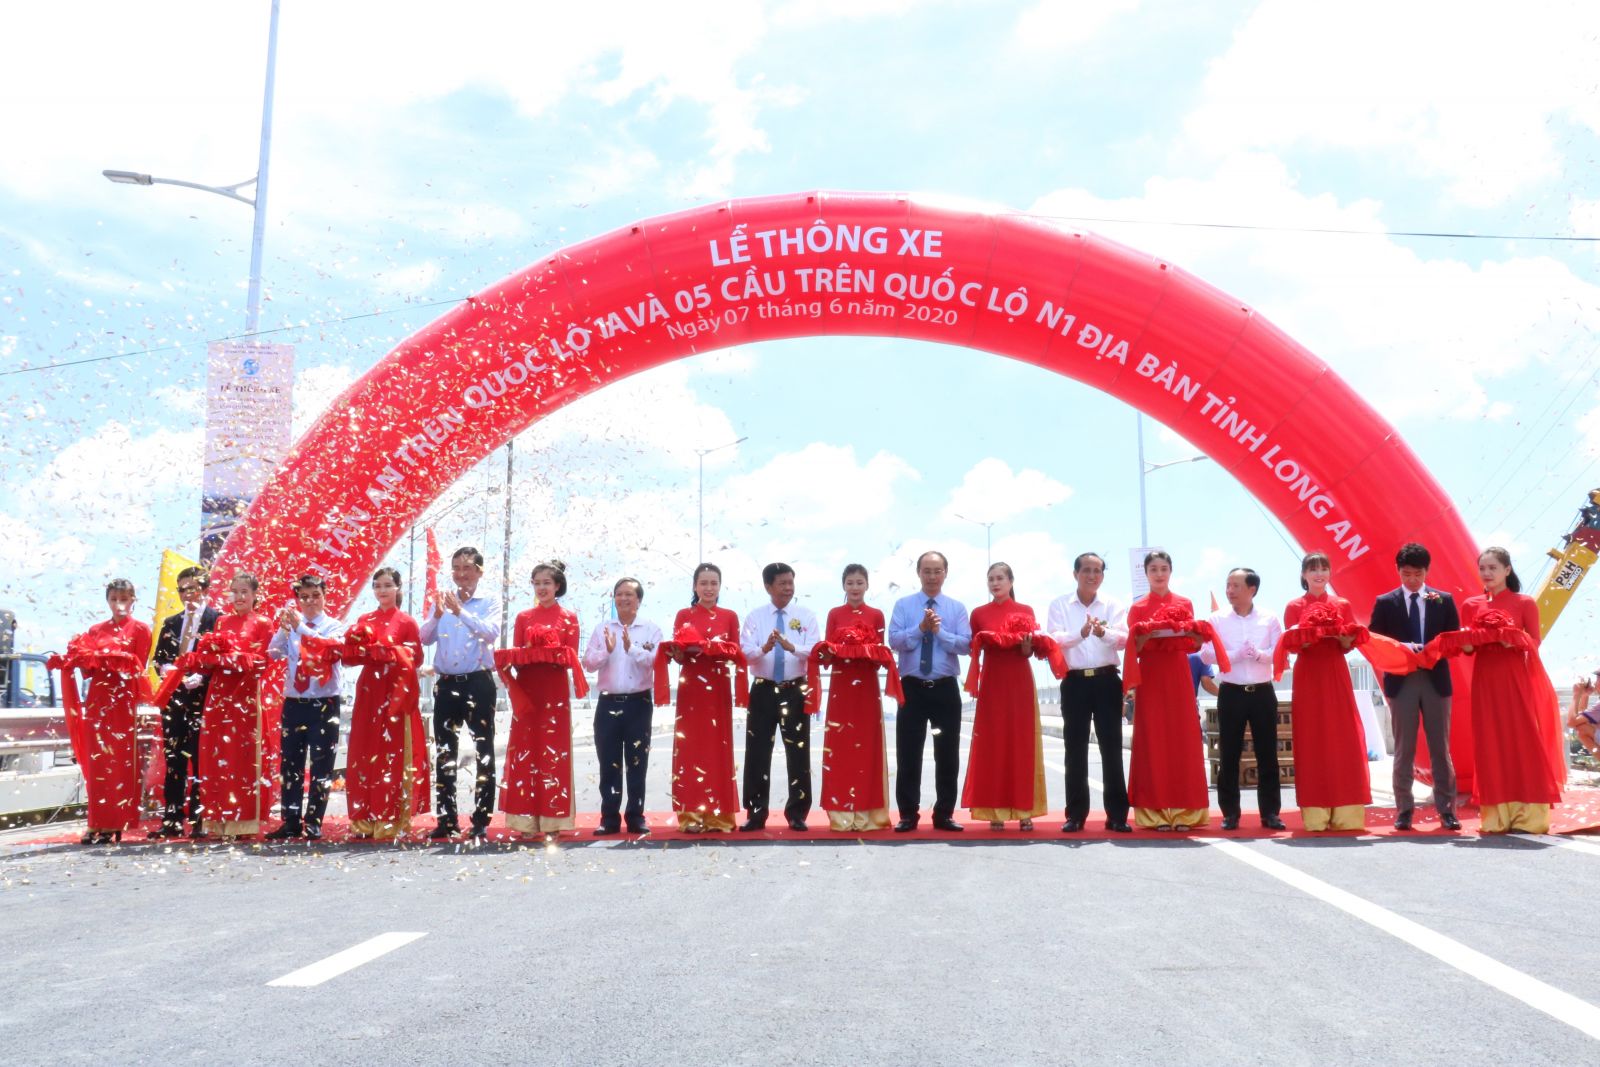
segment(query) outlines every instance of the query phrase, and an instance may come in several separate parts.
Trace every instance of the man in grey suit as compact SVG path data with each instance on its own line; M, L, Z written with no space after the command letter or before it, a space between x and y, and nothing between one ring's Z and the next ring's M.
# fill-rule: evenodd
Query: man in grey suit
M1412 790L1419 716L1426 737L1430 755L1435 807L1442 827L1449 830L1461 829L1455 812L1456 780L1449 747L1452 684L1448 661L1443 660L1432 668L1403 675L1384 674L1383 687L1390 706L1395 744L1393 783L1397 815L1396 830L1412 830L1414 804ZM1460 628L1457 608L1449 593L1425 585L1431 557L1425 546L1412 541L1400 547L1395 560L1402 586L1376 598L1369 625L1370 632L1385 635L1417 651L1437 634Z

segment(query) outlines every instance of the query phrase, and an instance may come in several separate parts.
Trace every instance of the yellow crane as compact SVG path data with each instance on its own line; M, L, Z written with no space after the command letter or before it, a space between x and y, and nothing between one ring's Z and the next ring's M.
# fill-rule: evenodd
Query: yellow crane
M1600 558L1600 489L1588 492L1586 504L1580 509L1572 532L1566 535L1561 550L1551 549L1546 552L1556 563L1543 580L1534 595L1539 608L1542 634L1547 637L1561 611L1566 607L1586 573Z

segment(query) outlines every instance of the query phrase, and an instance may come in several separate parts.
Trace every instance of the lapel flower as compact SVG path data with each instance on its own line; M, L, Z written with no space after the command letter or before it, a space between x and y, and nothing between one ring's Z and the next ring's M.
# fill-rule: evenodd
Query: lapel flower
M799 619L795 618L791 618L788 623L788 627L790 630L799 633L802 629L802 625Z
M1426 589L1422 598L1424 602L1432 604L1442 602L1443 598L1441 594L1437 591L1432 589Z

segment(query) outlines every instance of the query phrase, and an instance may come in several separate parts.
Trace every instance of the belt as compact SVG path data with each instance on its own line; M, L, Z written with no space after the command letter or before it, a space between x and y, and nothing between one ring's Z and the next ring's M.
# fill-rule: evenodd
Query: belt
M1259 683L1242 684L1229 682L1221 682L1218 687L1238 689L1247 692L1254 692L1259 688L1270 687L1270 683L1265 682Z
M637 691L623 692L602 691L600 695L604 697L614 697L620 699L629 699L652 696L650 689Z
M934 688L948 682L952 684L955 680L954 676L949 676L933 679L925 679L917 677L906 676L902 676L902 683L911 683L919 685L925 688Z
M1099 674L1113 674L1118 672L1118 668L1115 664L1097 667L1068 670L1067 675L1073 677L1091 678Z
M482 674L493 674L492 669L487 668L483 668L474 671L456 674L439 672L436 676L440 679L470 678Z
M804 680L798 678L781 681L757 677L753 683L757 686L763 685L781 688L786 688L800 686Z

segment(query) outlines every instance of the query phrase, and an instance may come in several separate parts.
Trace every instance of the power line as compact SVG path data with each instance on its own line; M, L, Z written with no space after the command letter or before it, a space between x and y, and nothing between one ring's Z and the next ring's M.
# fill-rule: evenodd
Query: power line
M1175 220L1160 220L1015 212L1017 217L1064 221L1245 231L1299 233L1350 236L1373 236L1465 240L1517 240L1586 243L1600 243L1600 236L1555 235L1549 234L1493 234L1324 227L1304 227Z
M459 297L422 304L412 304L399 308L382 310L280 327L213 338L203 341L192 341L134 351L0 371L0 377L33 372L48 371L113 360L128 359L184 349L200 343L206 344L253 339L280 332L302 330L389 315L408 310L422 310L459 303L472 298Z

